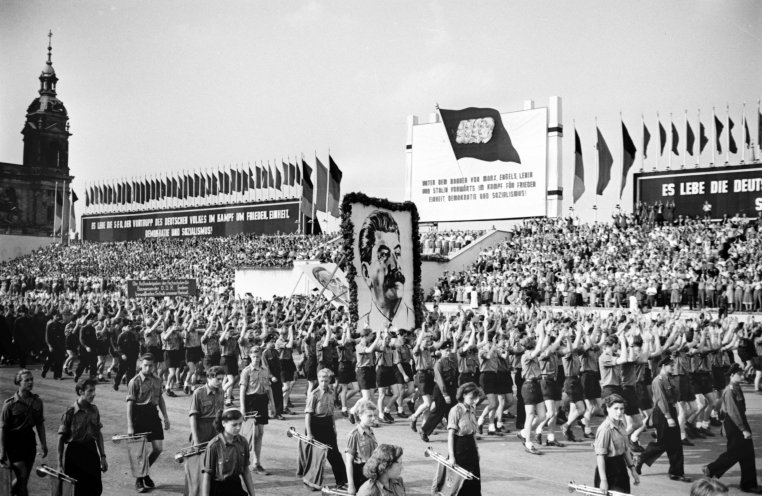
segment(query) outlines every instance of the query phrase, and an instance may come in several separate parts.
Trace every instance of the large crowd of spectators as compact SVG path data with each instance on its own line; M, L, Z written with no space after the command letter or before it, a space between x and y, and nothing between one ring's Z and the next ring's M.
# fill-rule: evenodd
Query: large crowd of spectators
M464 271L444 274L428 296L432 300L477 305L486 303L497 304L528 302L549 305L643 308L661 306L698 308L711 307L734 311L762 311L762 234L756 219L736 219L718 223L700 220L681 219L674 223L642 222L622 216L610 224L583 224L564 219L543 219L527 221L516 229L511 239L482 250L476 261Z
M422 252L425 255L435 255L448 256L462 249L487 232L483 230L457 230L455 231L436 231L424 232L420 233Z

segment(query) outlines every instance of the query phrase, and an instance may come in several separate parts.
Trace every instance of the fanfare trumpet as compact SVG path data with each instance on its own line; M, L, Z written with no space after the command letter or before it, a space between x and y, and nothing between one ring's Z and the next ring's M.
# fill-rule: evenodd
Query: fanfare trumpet
M320 442L313 439L309 439L307 436L300 433L293 427L290 427L286 434L289 437L293 437L301 441L311 445L320 449L328 450L332 448L330 446Z
M474 479L479 480L479 478L472 473L465 469L455 464L448 461L447 458L433 450L431 447L428 447L424 454L426 457L430 457L438 463L453 471L457 474L465 479L470 480Z
M575 483L574 481L570 481L568 485L568 489L570 493L577 492L586 496L630 496L630 494L622 492L609 490L607 491L602 489Z
M185 459L205 452L209 442L202 443L190 446L177 451L174 457L175 461L179 463L184 463Z
M348 491L344 490L337 489L324 486L321 491L321 494L325 496L350 496L350 493Z
M56 470L49 466L44 464L36 469L36 472L39 477L43 477L50 476L61 480L71 484L76 484L77 480L72 478L68 476L64 473L60 471Z
M118 444L122 441L136 440L149 435L151 432L145 432L143 433L136 433L131 435L129 434L123 434L115 435L111 438L114 444Z

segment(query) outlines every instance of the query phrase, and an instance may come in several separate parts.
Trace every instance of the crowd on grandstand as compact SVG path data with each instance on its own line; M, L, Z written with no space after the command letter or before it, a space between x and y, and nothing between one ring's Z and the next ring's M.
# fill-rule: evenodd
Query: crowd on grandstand
M425 256L429 254L447 256L460 250L470 244L477 238L485 233L485 231L473 230L462 230L458 231L439 231L421 232L421 242L422 252Z

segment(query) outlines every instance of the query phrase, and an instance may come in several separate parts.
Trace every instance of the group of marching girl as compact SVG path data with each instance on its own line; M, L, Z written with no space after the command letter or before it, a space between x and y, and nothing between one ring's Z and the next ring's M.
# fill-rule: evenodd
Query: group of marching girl
M276 299L271 302L229 299L143 301L117 300L53 312L46 334L51 354L72 341L77 353L92 354L89 338L107 333L116 391L124 379L127 383L126 435L145 438L150 447L146 462L152 466L163 450L164 430L171 428L164 399L179 389L190 395L189 442L203 458L199 481L186 490L194 495L254 495L253 475L270 475L262 464L262 440L268 420L292 413L291 392L299 372L308 380L302 445L325 446L325 457L313 457L320 469L303 479L313 489L322 485L322 461L327 458L336 483L332 494L405 495L400 446L377 443L373 427L401 419L426 442L442 422L448 434L444 466L466 474L459 495L481 495L478 438L504 435L509 431L503 420L515 418L517 433L528 456L579 441L573 430L581 426L581 437L594 440L595 463L593 479L596 487L629 493L631 479L638 485L640 472L667 451L670 480L690 482L683 469L683 447L714 434L709 427L723 424L728 450L702 470L708 479L721 477L735 462L741 465L741 490L759 494L753 447L741 384L748 375L762 376L762 329L758 323L743 325L734 318L712 319L708 313L690 319L669 311L651 314L558 312L522 307L458 312L450 316L430 311L420 329L352 327L345 309L322 304L316 299ZM58 469L76 481L75 494L93 496L102 493L101 473L108 469L98 408L94 404L99 371L95 357L75 375L76 401L63 413L58 431ZM18 391L4 402L0 419L0 462L13 471L12 495L25 496L36 452L35 430L44 458L47 454L42 398L33 393L34 379L31 370L21 369L14 378ZM342 452L338 445L334 418L345 418L354 424ZM135 480L136 492L149 492L155 485L148 472ZM656 430L647 446L641 446L640 437L649 426ZM594 429L593 417L603 415L604 421Z

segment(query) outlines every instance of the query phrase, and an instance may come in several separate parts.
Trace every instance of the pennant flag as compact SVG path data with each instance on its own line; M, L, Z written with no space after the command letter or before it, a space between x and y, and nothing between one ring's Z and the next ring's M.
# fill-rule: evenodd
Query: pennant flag
M496 109L471 107L460 110L450 110L440 109L440 113L454 153L457 160L466 157L470 157L485 161L497 161L521 163L519 154L512 144L511 139L502 122L500 114Z
M575 168L573 188L573 203L576 203L585 191L583 158L579 135L575 128Z
M312 171L311 167L302 159L302 197L301 202L303 214L312 219L312 213L313 191L314 191L313 184L311 179Z
M663 156L663 154L667 141L667 136L665 128L663 126L659 120L659 126L660 148L660 156Z
M269 162L268 161L267 172L267 186L270 188L274 188L275 184L275 182L273 172Z
M708 143L709 141L708 137L706 135L706 131L704 125L700 121L700 125L699 146L699 154L701 154Z
M745 118L744 121L744 143L746 148L749 149L751 144L750 139L750 134L748 126L748 122Z
M610 180L610 174L613 163L613 158L607 145L599 129L596 128L597 132L598 146L597 144L598 156L598 169L599 167L598 180L596 190L596 195L602 195Z
M732 131L734 127L734 123L730 117L728 117L728 129L729 145L729 149L730 153L737 153L738 151L736 143L734 139Z
M692 156L693 154L693 149L695 141L695 136L693 132L689 122L686 122L686 130L687 134L686 139L686 149L688 154Z
M623 145L623 156L622 177L620 191L620 199L625 186L628 173L634 161L637 150L623 121L622 123Z
M279 169L276 164L275 171L275 188L279 190L281 190L282 182L282 175L280 169Z
M315 201L316 205L316 210L322 212L326 211L327 192L328 170L317 157L315 157L316 163L316 197Z
M651 136L645 124L643 124L643 147L644 145L643 153L644 159L647 158L647 150L649 142L650 142Z
M722 149L720 137L724 127L720 120L716 116L714 117L715 125L716 147L718 153L722 153Z
M679 136L676 128L674 124L675 123L671 123L671 135L672 147L672 151L675 155L679 155L678 147L679 145Z
M296 173L296 168L293 164L289 162L288 164L289 174L288 173L289 183L288 181L289 186L294 186L296 179L295 175Z
M329 154L329 173L328 196L328 213L335 217L339 217L340 213L340 201L341 197L340 190L340 186L343 175L342 172Z

